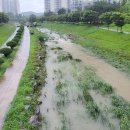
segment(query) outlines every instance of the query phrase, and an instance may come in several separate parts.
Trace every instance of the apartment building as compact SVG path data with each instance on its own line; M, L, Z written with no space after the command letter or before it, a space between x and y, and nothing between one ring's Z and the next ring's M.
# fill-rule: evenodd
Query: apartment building
M47 12L51 11L51 2L50 4L51 0L44 0L45 8L45 12Z
M20 9L19 0L0 0L0 3L3 3L1 4L0 5L0 7L2 12L9 13L13 13L11 14L16 15L20 13Z
M0 0L0 12L4 11L3 10L2 5L2 0Z
M44 0L45 8L45 12L49 12L49 11L57 13L59 9L64 8L67 10L70 10L71 6L71 0Z
M57 13L59 9L64 8L68 11L70 10L71 11L76 11L78 8L83 9L85 9L83 8L89 4L90 4L95 0L44 0L45 6L45 12L49 12L49 11Z

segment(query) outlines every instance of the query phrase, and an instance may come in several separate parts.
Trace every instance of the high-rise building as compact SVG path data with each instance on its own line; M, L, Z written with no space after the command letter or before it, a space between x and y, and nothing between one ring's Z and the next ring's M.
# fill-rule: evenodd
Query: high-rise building
M14 15L18 15L20 12L19 0L10 0L11 4L10 2L10 12L14 14Z
M57 13L60 8L61 8L62 0L44 0L45 6L45 12L49 12L49 11Z
M11 14L16 15L20 13L20 11L19 0L2 0L2 11L6 13L13 13Z
M57 13L59 9L63 8L67 10L68 12L68 10L73 11L77 10L77 8L81 8L82 10L83 6L84 8L85 2L83 4L83 1L89 1L87 0L44 0L45 2L45 12L49 12L49 11Z
M4 11L3 10L2 5L2 0L0 0L0 12Z
M50 12L51 10L51 2L50 4L51 0L44 0L45 8L45 12Z
M9 13L10 7L10 1L8 0L2 0L2 11L6 13Z
M71 11L75 11L79 8L82 9L83 5L83 0L72 0L71 3Z
M67 10L71 9L70 8L71 0L44 0L45 8L45 12L49 12L49 11L57 13L59 9L64 8Z
M60 11L58 10L61 9L62 7L61 3L62 5L62 0L55 0L55 6L54 4L55 8L55 12L56 12Z
M70 10L71 6L71 0L62 0L61 6L63 7L61 8L65 8L68 12Z

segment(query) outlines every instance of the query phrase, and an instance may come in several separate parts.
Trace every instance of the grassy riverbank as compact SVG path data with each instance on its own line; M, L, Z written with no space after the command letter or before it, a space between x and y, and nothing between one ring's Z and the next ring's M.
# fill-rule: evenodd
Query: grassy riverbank
M7 24L1 24L0 27L0 47L3 43L4 45L4 41L5 43L6 41L14 31L15 31L16 27L13 23L9 23Z
M32 130L37 129L37 126L33 126L29 124L29 120L31 116L35 113L35 111L37 104L37 99L39 95L39 89L35 91L34 90L33 88L34 84L41 84L41 86L37 86L38 88L44 85L45 81L45 79L44 81L46 75L44 62L39 59L38 56L40 55L45 56L46 53L44 45L42 49L38 43L38 41L37 37L38 33L39 32L35 31L35 35L31 35L31 41L30 54L28 62L26 67L24 71L18 88L17 93L12 103L6 118L3 130L16 130L25 129ZM40 70L37 72L38 65ZM39 80L35 80L37 79L38 76L39 78ZM42 59L45 60L45 59L46 58Z
M123 31L128 32L130 32L130 24L127 24L123 26ZM117 28L113 23L112 25L111 23L110 28L115 30L119 29L117 30L120 31L120 28ZM107 26L103 26L106 27L107 29Z
M7 56L3 56L2 58L4 62L0 65L0 77L1 79L4 74L6 70L12 63L12 62L14 59L19 48L23 34L24 32L23 33L24 27L23 29L21 28L17 31L20 31L22 29L21 35L20 33L19 36L21 37L19 37L16 35L20 32L17 32L17 33L13 39L11 41L15 40L15 38L18 38L17 45L13 48L11 48L11 53Z
M128 35L123 34L109 31L100 29L100 28L95 27L91 26L79 25L69 24L51 23L44 23L43 26L44 27L57 31L61 33L71 34L73 37L73 42L74 42L83 46L86 48L91 50L95 55L100 57L106 59L106 61L110 63L117 68L118 68L129 73L130 73L130 43L129 45L130 40L130 36Z

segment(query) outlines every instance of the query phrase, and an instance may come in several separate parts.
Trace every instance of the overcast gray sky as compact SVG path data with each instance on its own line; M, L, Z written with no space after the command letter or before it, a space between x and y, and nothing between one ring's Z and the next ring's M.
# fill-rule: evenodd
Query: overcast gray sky
M38 12L43 12L44 10L44 0L20 0L20 8L21 12L31 11Z

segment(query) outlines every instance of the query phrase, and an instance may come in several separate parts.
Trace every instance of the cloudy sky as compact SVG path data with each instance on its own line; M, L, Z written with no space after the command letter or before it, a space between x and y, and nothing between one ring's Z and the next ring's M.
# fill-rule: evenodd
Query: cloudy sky
M31 11L38 12L43 12L44 10L44 0L20 0L20 8L21 12Z

